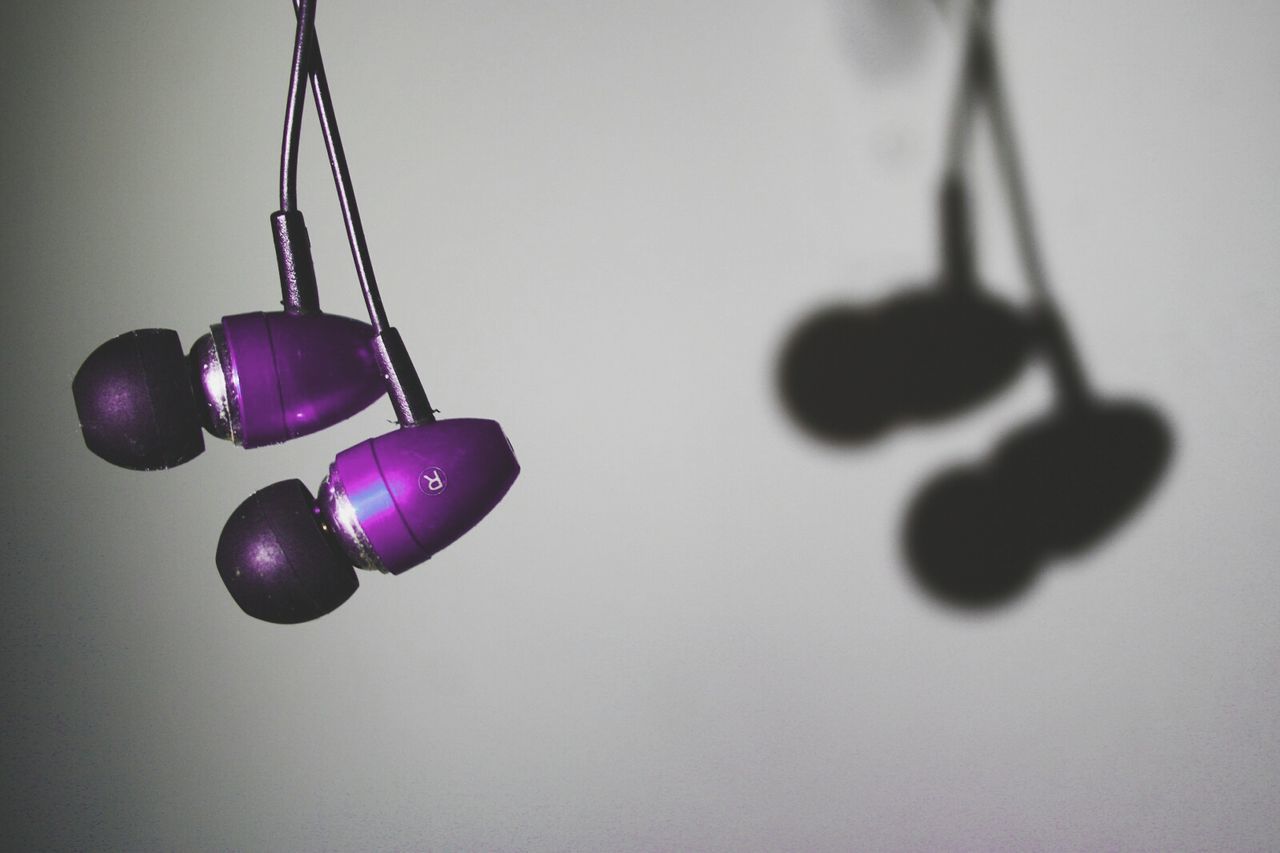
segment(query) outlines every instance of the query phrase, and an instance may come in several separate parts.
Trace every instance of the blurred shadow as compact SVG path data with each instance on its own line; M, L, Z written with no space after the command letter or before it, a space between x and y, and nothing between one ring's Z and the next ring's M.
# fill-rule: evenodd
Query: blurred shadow
M936 421L977 405L1008 384L1026 363L1029 346L1028 327L1019 313L1007 304L974 291L936 288L918 289L869 308L849 305L827 307L802 321L785 343L779 360L778 381L783 401L796 422L817 438L840 444L866 443L877 438L889 428L913 422Z
M783 400L794 419L814 436L836 443L870 442L891 427L916 422L928 422L955 415L982 402L1012 381L1028 359L1034 324L1022 313L982 288L976 274L967 193L963 180L956 174L943 179L937 196L941 270L932 286L916 287L874 306L831 306L802 321L783 345L777 376Z
M903 74L919 66L931 47L935 30L938 0L831 0L840 22L841 34L848 48L848 54L861 73L877 78L886 78Z
M1165 419L1151 407L1131 400L1066 406L1011 433L998 446L989 459L977 465L951 468L929 482L911 502L903 532L903 545L912 575L924 590L945 603L965 608L988 608L1007 604L1028 588L1051 558L1080 554L1103 539L1131 515L1154 488L1170 459L1173 441Z
M780 350L778 373L780 395L791 416L809 433L836 444L869 443L897 425L938 420L975 406L1011 382L1035 348L1052 373L1056 402L1053 412L1007 435L985 462L953 467L936 476L911 500L903 531L903 550L916 585L939 602L970 611L991 610L1011 603L1034 584L1041 568L1055 558L1077 555L1098 543L1129 518L1155 488L1171 458L1174 442L1167 420L1148 404L1127 400L1107 402L1090 389L1070 332L1048 288L989 25L991 0L973 0L939 196L941 269L936 285L909 291L875 306L828 306L800 323ZM998 170L1007 193L1016 243L1033 302L1021 312L983 291L976 275L965 178L973 115L980 105L988 110Z

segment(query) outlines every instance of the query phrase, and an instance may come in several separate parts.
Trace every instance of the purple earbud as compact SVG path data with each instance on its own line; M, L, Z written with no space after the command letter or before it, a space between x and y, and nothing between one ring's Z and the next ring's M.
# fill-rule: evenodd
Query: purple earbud
M346 317L320 313L258 312L225 317L193 345L189 356L184 356L176 332L157 329L128 332L101 345L86 359L73 380L72 389L86 446L100 457L118 466L140 470L169 468L192 459L204 449L201 425L212 434L247 448L273 444L321 430L361 411L384 394L383 379L372 347L373 330L368 324Z
M176 332L165 329L146 329L125 333L102 344L84 361L73 379L72 390L84 441L92 452L111 463L138 471L173 467L193 458L204 450L200 413L189 367Z
M192 347L206 406L205 423L212 433L248 448L283 442L331 426L366 408L386 392L372 344L373 330L368 324L343 316L323 314L297 315L284 312L259 312L226 317Z
M297 479L275 483L246 499L229 519L217 544L216 562L226 586L245 612L259 619L284 624L304 622L326 614L348 599L358 587L356 574L337 545L316 523L310 491Z
M344 602L358 586L351 566L400 574L427 559L462 536L490 512L509 490L520 470L509 441L496 421L481 419L454 419L407 426L361 443L338 454L315 500L298 480L277 483L252 495L232 514L219 539L216 560L222 579L238 605L251 616L276 623L295 623L323 616Z
M470 530L501 501L520 471L510 444L495 421L468 418L438 422L399 333L389 323L377 287L314 30L315 0L296 0L297 25L281 158L280 209L271 218L285 311L228 315L201 337L185 356L175 331L154 329L126 333L99 346L85 361L73 380L73 394L86 443L93 452L116 465L143 470L172 467L203 452L202 426L212 434L248 448L277 443L323 429L360 411L385 393L395 409L400 428L339 453L316 498L299 479L280 482L254 493L237 508L221 531L215 560L223 581L240 608L257 619L288 624L313 620L337 608L359 588L354 566L398 574L426 560ZM296 204L297 146L307 77L312 88L369 323L321 313L307 230Z
M294 623L323 616L343 603L357 586L351 566L399 574L426 560L465 534L493 509L512 485L521 470L509 442L497 422L481 419L437 420L399 332L387 320L368 252L313 25L313 0L297 0L298 28L290 90L290 116L282 163L289 163L304 68L310 80L361 289L370 318L371 346L383 387L396 412L399 428L338 453L315 499L298 480L277 483L251 496L231 515L220 536L216 559L218 570L234 600L249 615L271 622ZM282 208L288 209L294 168L283 168ZM288 264L281 260L282 281L288 279Z

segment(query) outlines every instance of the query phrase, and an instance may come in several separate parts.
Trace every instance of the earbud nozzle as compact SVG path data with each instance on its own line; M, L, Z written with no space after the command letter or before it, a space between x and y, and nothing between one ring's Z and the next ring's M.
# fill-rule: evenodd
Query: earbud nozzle
M355 571L320 526L313 511L314 499L305 485L297 479L275 483L253 494L236 509L222 530L215 555L219 573L236 603L249 615L265 621L284 624L300 623L325 615L344 603L359 587Z
M107 341L88 356L73 379L72 390L85 443L91 451L112 464L136 470L152 470L174 467L195 457L204 450L199 414L187 359L174 330L148 329L129 332Z

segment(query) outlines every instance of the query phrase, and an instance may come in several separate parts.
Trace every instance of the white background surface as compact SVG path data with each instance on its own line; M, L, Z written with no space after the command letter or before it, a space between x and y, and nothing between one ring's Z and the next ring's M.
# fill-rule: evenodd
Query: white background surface
M146 475L111 468L83 448L70 395L71 376L98 342L134 327L175 327L187 345L222 315L271 308L279 300L269 233L293 21L286 2L7 3L3 16L4 464L5 847L332 850L1274 849L1280 843L1276 434L1280 259L1280 6L1266 2L1005 2L998 16L1007 73L1051 273L1096 385L1158 404L1176 431L1175 461L1146 510L1086 558L1050 571L1025 598L987 618L964 618L921 597L902 568L897 535L908 497L946 462L979 458L1004 433L1049 405L1046 376L1034 367L994 405L943 426L903 431L861 452L829 449L802 437L780 407L772 376L779 347L801 316L832 300L872 300L933 268L932 189L955 60L953 30L922 3L913 29L895 30L872 2L338 2L319 4L318 30L385 300L443 414L499 419L524 467L506 501L468 537L404 577L363 576L358 595L329 617L298 628L256 623L234 607L212 564L224 518L254 488L296 476L315 488L336 451L391 427L385 403L323 434L251 453L219 444L182 469ZM327 310L362 312L313 114L307 109L301 186ZM1007 295L1022 298L1002 212L989 191L979 205L984 267Z

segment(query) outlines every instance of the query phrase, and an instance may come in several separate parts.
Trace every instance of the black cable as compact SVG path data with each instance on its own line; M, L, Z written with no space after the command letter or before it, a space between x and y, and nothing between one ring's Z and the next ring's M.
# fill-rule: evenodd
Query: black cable
M298 152L305 92L302 82L308 71L308 51L313 39L316 0L298 0L295 45L290 76L281 154L280 177L280 210L288 213L297 209L297 186Z
M399 423L405 426L435 421L434 412L398 331L389 324L379 291L362 225L354 188L342 143L313 18L307 29L309 36L308 65L313 96L333 176L350 248L371 324L375 332L374 345L384 372L384 380ZM306 5L315 0L292 0L299 20L303 19Z
M310 77L313 96L333 176L350 248L371 324L376 332L381 333L389 325L380 295L362 224L357 201L339 130L314 22L310 28ZM292 0L300 20L305 6L310 0Z

